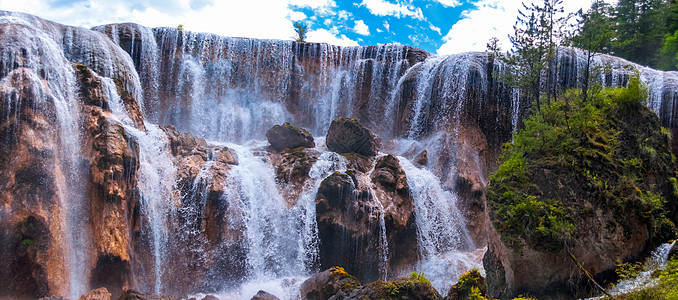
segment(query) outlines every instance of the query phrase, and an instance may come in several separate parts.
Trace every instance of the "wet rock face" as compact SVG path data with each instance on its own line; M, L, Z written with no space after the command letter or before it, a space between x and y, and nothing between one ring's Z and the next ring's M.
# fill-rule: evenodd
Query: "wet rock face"
M298 128L289 123L286 122L282 125L276 125L266 132L266 137L272 148L277 151L281 151L288 148L291 149L300 147L309 148L315 147L313 137L307 130Z
M389 257L390 273L396 273L409 271L418 260L419 254L417 247L417 237L414 210L414 201L411 195L406 175L397 158L392 155L387 155L378 159L374 169L371 174L371 181L374 185L376 198L380 201L385 213L384 218L387 235L387 240L389 247Z
M297 200L304 189L304 184L309 177L309 173L312 167L317 161L320 154L317 150L301 147L291 149L287 148L280 152L269 152L269 158L271 163L274 167L277 180L282 194L285 198L289 207L295 206Z
M262 290L260 290L257 294L250 299L251 300L280 300L279 298L274 295Z
M238 163L237 154L228 147L209 145L204 139L195 137L189 133L180 133L171 126L165 126L161 129L166 133L177 170L177 190L176 203L177 209L172 221L176 228L169 251L179 268L167 275L173 286L167 290L177 294L194 293L198 283L209 282L209 278L217 273L229 273L229 281L244 277L245 265L241 262L245 261L244 229L240 221L229 218L230 206L221 198L228 189L226 184L229 171ZM212 286L214 290L220 286Z
M59 278L65 274L65 270L59 258L64 256L56 240L61 238L62 230L59 221L63 212L59 204L57 148L58 141L56 124L52 121L56 119L55 103L47 99L47 87L38 74L31 70L23 68L18 68L5 75L0 85L0 111L6 112L0 115L0 206L0 256L4 267L0 268L0 294L8 294L20 297L36 298L63 292Z
M332 121L326 137L326 144L329 149L338 153L355 153L367 156L373 156L377 155L382 142L379 137L370 132L367 128L363 126L354 119L345 118L341 117Z
M320 242L319 251L321 268L328 268L332 266L344 266L349 273L357 274L360 279L374 280L378 279L379 269L375 267L382 263L379 257L380 236L379 217L379 208L366 185L365 176L361 173L348 171L351 175L336 172L324 180L319 187L316 198L316 218L318 226L318 234Z
M322 267L341 266L362 280L376 280L386 272L390 274L410 270L419 258L413 202L405 173L395 156L387 155L376 160L374 169L364 173L358 170L348 169L346 173L334 173L324 180L319 187L316 199L316 216L320 241L320 262ZM384 223L385 234L382 230L380 223ZM388 257L383 256L384 250L388 251Z

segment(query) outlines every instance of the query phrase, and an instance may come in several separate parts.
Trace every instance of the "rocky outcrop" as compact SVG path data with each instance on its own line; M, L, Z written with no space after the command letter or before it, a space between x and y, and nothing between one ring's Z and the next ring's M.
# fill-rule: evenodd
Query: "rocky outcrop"
M287 122L282 125L276 125L266 132L266 137L272 148L277 151L281 151L289 148L291 149L300 147L307 148L311 148L315 147L313 136L306 130L302 128L298 128Z
M63 179L59 176L57 126L53 121L56 117L56 110L54 102L47 99L49 89L36 72L25 68L17 68L6 74L0 84L0 104L0 111L8 112L0 115L0 195L0 257L4 263L0 271L0 281L5 282L0 287L0 294L16 295L16 297L38 298L50 295L65 293L61 280L66 271L60 258L65 256L58 242L63 235L64 228L59 223L64 214L59 201L60 193L58 186Z
M92 271L91 283L96 286L107 286L117 296L122 290L130 285L131 268L130 264L132 247L130 225L140 221L134 218L133 213L139 202L139 196L137 188L139 163L139 147L134 137L129 135L118 121L111 116L108 99L100 78L96 76L84 65L76 64L77 76L80 87L80 93L84 114L83 120L87 138L85 142L91 146L90 163L91 185L90 200L92 220L92 232L96 249L95 264ZM144 130L141 114L137 111L137 122ZM126 101L137 103L133 97Z
M335 299L341 299L346 297L352 290L357 288L360 286L360 282L355 277L350 275L342 267L332 267L322 272L315 274L310 278L303 282L300 288L301 299L306 300L316 300L331 299L334 295Z
M387 240L389 247L389 274L398 274L410 270L419 259L419 252L417 248L417 231L414 210L414 201L411 195L406 175L397 158L392 155L385 155L377 160L370 179L374 186L375 197L381 204L383 208Z
M281 152L274 151L269 153L270 164L274 166L277 181L281 190L281 194L285 197L288 207L293 207L304 189L304 185L309 176L310 169L317 161L320 154L317 150L300 147L296 148L287 148Z
M279 298L274 295L262 290L259 290L256 295L251 298L250 300L280 300Z
M345 272L344 268L338 267L334 267L322 272L314 275L303 283L300 289L301 299L305 300L336 299L354 300L365 299L403 299L426 300L443 300L440 295L431 284L423 275L415 273L411 273L410 277L401 277L388 281L383 281L379 280L363 285L354 277Z
M151 293L145 293L134 290L125 290L117 300L177 300L181 297L177 297L162 295L158 295Z
M320 245L320 258L321 268L338 265L346 268L350 273L357 274L361 280L375 280L387 272L391 274L411 269L420 256L418 252L413 200L411 196L406 176L396 157L389 155L377 159L374 169L366 173L349 168L345 173L333 173L321 183L316 198L316 215ZM388 257L383 256L387 251Z
M378 154L381 145L381 141L379 137L375 135L357 121L354 119L340 117L340 118L333 120L329 128L326 139L326 144L329 150L339 153L355 153L367 156L374 156Z
M532 119L525 131L517 135L513 151L504 156L505 160L487 188L488 207L493 226L490 232L488 249L483 260L486 271L490 296L504 299L526 294L540 298L566 299L596 295L601 291L587 278L586 271L600 284L604 285L614 280L614 271L619 263L639 260L649 254L657 245L675 237L674 217L668 213L678 200L676 196L675 159L671 152L670 138L653 112L642 106L638 80L629 84L629 88L618 93L605 95L608 102L593 100L595 107L586 107L593 112L582 111L576 105L572 110L570 131L553 139L557 126L552 123L539 131L538 136L550 141L538 146L523 143L537 136L535 128L545 124ZM547 122L566 122L558 118Z
M78 300L110 300L111 298L111 294L106 288L102 287L91 291L79 297Z
M181 267L175 269L179 272L168 275L173 284L167 291L176 294L185 294L193 292L196 287L196 282L205 282L217 272L228 271L231 280L244 277L245 267L243 263L246 251L244 241L244 229L240 221L229 218L231 207L222 197L228 191L227 180L228 174L233 166L239 164L236 153L228 147L210 145L204 139L195 137L189 133L180 133L171 126L162 127L167 136L177 172L177 189L181 192L176 201L177 210L172 221L176 228L169 252L176 258L174 263ZM211 289L219 289L217 285Z
M321 182L316 198L316 218L318 226L320 264L322 268L328 268L332 266L344 266L349 273L358 274L361 279L374 280L379 278L379 268L374 267L384 263L380 253L379 247L383 247L381 240L380 219L380 208L370 192L367 179L364 174L349 170L348 174L336 172Z
M480 274L478 269L474 268L460 276L457 283L451 287L447 295L443 300L455 300L478 299L480 297L488 298L486 279Z

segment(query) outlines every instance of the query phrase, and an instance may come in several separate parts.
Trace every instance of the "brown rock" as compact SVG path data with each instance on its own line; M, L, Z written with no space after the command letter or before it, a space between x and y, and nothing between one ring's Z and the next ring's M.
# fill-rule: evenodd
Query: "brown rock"
M122 293L122 295L117 299L120 300L177 300L180 298L170 296L150 294L151 293L144 293L134 290L127 290Z
M250 299L251 300L280 300L279 298L265 291L261 290L257 293L257 294Z
M104 287L103 287L91 291L79 297L78 300L110 300L111 298L111 293Z
M338 153L356 153L367 156L374 156L378 154L379 149L381 142L380 138L375 135L355 120L341 117L340 118L333 120L328 131L326 139L326 144L329 149Z
M300 147L291 149L287 148L280 152L269 152L270 163L274 166L276 174L276 178L289 207L295 206L297 200L304 189L304 184L309 177L310 169L317 160L320 154L317 150Z
M266 136L272 148L277 151L281 151L288 148L291 149L300 147L309 148L315 147L315 144L313 140L313 136L306 130L302 128L298 128L287 122L282 125L276 125L266 132Z
M302 283L300 290L301 299L306 300L320 300L329 299L336 295L345 296L351 293L351 291L359 287L360 283L356 278L350 275L341 267L333 267L325 271L316 274ZM342 297L335 297L335 299L342 299Z
M343 299L359 300L362 299L401 299L424 300L442 300L441 296L427 280L420 280L415 277L401 277L388 281L375 281L364 286L359 289L355 289L349 296Z
M387 240L389 247L389 262L391 274L404 272L412 269L414 265L419 259L419 252L417 246L417 231L414 210L414 203L407 180L407 177L398 160L395 156L391 155L381 157L377 161L375 167L371 174L371 181L374 185L374 189L377 199L380 201L385 213L384 218L387 235Z

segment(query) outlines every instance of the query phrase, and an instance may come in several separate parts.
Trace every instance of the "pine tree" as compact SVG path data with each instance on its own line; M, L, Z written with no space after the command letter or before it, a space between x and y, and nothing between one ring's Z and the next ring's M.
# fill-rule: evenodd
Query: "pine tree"
M297 22L295 23L294 24L295 32L297 33L296 42L305 42L307 31L308 33L308 29L307 24L298 22Z
M578 13L579 20L577 34L571 39L573 45L585 51L586 55L586 66L583 72L583 78L582 97L585 102L587 99L590 83L591 65L594 56L600 53L606 53L610 51L611 45L611 41L614 36L613 26L611 18L612 11L612 7L608 4L601 0L597 0L592 5L590 9L585 13L580 10Z

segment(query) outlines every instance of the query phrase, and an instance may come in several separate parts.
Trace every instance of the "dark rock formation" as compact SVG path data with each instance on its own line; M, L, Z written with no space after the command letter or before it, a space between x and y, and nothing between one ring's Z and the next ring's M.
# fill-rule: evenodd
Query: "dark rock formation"
M117 300L177 300L181 297L177 297L162 295L158 295L149 293L145 293L134 290L125 290L122 294Z
M287 122L282 125L276 125L266 132L266 137L272 148L277 151L281 151L288 148L299 148L297 147L311 148L315 147L313 136L306 130L302 128L298 128Z
M417 247L417 232L414 211L414 201L412 198L406 175L397 158L392 155L387 155L382 157L377 160L375 167L371 174L371 181L374 185L374 190L376 198L380 201L385 213L384 218L387 235L387 240L389 247L389 257L390 273L395 274L404 272L410 270L418 260L419 254Z
M441 300L442 298L438 292L429 282L410 277L401 277L388 281L375 281L355 290L347 297L344 299L353 299L357 300L362 299L390 299L435 300Z
M338 153L355 153L367 156L374 156L378 153L381 142L380 138L375 135L357 121L354 119L340 117L340 118L333 120L328 131L326 139L326 144L329 149Z
M341 299L346 297L352 290L360 287L360 282L355 277L350 275L341 267L333 267L322 272L316 274L302 283L300 290L301 299L306 300L320 300L329 299L334 296L334 299Z
M279 298L265 291L261 290L260 289L257 294L250 299L251 300L280 300Z
M379 247L380 248L379 205L373 198L368 186L369 182L364 174L353 171L348 174L334 173L324 180L319 187L316 198L316 218L318 226L320 260L321 268L327 268L338 265L343 266L351 273L358 274L361 279L374 280L379 277L379 269L375 267L381 263Z
M395 156L388 155L378 159L370 175L354 169L347 170L346 174L338 173L332 174L321 183L316 198L316 216L320 241L320 262L322 268L338 265L343 266L351 273L357 274L361 280L375 280L384 272L394 273L410 270L419 258L413 202L405 173ZM388 266L382 256L384 244L388 245ZM382 216L386 233L386 244L382 239L382 230L380 226Z
M177 132L172 126L163 126L162 129L167 135L177 171L177 187L182 195L176 199L179 208L173 221L177 228L170 251L176 259L174 263L180 266L175 273L170 273L168 280L174 283L168 290L176 294L186 294L194 291L197 282L211 282L210 278L227 272L229 281L244 277L245 267L244 229L240 221L228 218L230 205L221 198L228 190L226 185L228 173L234 165L238 164L237 154L231 149L226 147L210 145L202 138L197 138L190 134ZM220 280L216 284L223 282L223 276L219 275ZM221 286L211 286L213 290Z

